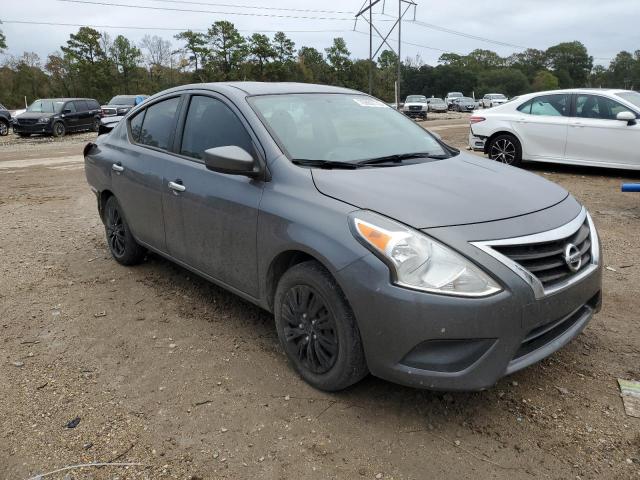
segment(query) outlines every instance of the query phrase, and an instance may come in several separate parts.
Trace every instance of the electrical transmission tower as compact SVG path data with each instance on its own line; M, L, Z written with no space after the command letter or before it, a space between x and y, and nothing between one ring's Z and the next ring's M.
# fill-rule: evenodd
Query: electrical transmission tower
M397 55L397 77L395 91L396 108L399 109L400 101L401 69L401 32L402 20L407 12L413 7L413 19L415 22L416 8L417 4L412 0L398 0L398 5L397 18L387 33L384 36L374 24L373 13L373 7L382 1L382 14L384 14L386 0L365 0L359 12L355 16L354 31L356 27L358 19L361 18L369 24L369 94L372 94L373 86L373 64L374 60L385 44L386 46ZM398 35L397 52L391 45L388 40L397 26ZM379 45L375 51L373 51L373 43L374 31L381 40Z

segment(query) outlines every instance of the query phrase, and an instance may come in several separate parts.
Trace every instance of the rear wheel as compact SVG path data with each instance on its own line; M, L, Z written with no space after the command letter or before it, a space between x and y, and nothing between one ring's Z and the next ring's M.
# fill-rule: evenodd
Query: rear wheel
M100 128L100 119L96 118L97 119L94 119L92 126L91 131L96 132L98 132Z
M145 249L136 242L132 235L128 225L125 220L122 214L120 205L115 197L111 196L107 201L104 208L103 217L108 246L113 258L122 265L134 265L143 261L146 252Z
M3 120L0 120L0 136L7 136L9 132L9 123Z
M519 166L522 160L522 151L520 143L517 138L509 134L501 134L492 139L488 147L488 155L490 159L504 163L508 165Z
M368 373L361 340L355 319L347 300L333 277L316 261L308 261L294 266L283 275L277 287L274 303L275 322L279 339L292 366L305 381L317 389L328 391L335 391L343 389L359 381Z
M54 124L52 130L54 138L55 137L63 137L66 133L66 129L65 124L59 121L55 123Z

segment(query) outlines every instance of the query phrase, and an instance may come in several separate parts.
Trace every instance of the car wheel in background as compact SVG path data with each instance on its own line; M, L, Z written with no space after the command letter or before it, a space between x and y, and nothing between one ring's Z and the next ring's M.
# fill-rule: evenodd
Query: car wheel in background
M127 224L122 214L121 208L116 198L112 195L107 201L104 208L103 218L108 246L113 258L119 263L123 265L134 265L140 263L144 258L146 250L135 241Z
M0 120L0 136L7 136L9 132L9 126L8 122L4 121L5 120Z
M353 313L336 281L324 267L315 261L309 261L295 265L284 274L278 284L274 301L274 309L276 328L280 342L292 366L303 379L315 388L326 391L335 391L343 389L361 380L368 372L359 331Z
M52 128L53 136L56 137L63 137L66 133L66 128L63 122L57 121L59 122L55 122Z
M96 118L97 119L94 119L92 126L91 131L96 132L98 132L100 128L100 119Z
M521 164L522 154L521 144L515 136L508 134L501 134L492 139L489 144L487 151L490 159L509 165L518 166Z

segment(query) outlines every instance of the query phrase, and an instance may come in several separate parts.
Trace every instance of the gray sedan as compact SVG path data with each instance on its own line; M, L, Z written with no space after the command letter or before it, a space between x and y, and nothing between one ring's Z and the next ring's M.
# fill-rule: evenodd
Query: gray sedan
M369 373L396 382L428 389L473 390L488 388L503 376L537 362L575 338L600 307L601 277L600 245L595 227L585 208L562 188L536 175L453 149L407 118L376 99L353 90L306 84L221 83L182 86L161 92L135 108L107 134L84 147L86 177L96 197L111 254L123 266L143 262L147 251L155 252L273 313L280 343L296 372L315 388L331 391L346 388Z
M460 112L471 111L475 110L476 106L475 100L469 97L461 97L453 100L453 110Z

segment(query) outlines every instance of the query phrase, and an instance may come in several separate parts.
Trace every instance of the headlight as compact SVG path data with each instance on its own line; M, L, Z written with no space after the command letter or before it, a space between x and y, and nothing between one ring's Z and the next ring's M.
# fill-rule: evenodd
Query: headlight
M39 118L37 123L42 124L44 124L49 123L51 118L49 117L43 117Z
M127 113L129 109L125 107L123 108L117 108L117 113L120 115L125 114Z
M400 286L412 289L455 296L478 297L491 295L502 290L498 283L471 262L451 249L418 231L409 228L401 224L369 211L359 211L350 215L350 226L355 237L389 266L394 283Z

